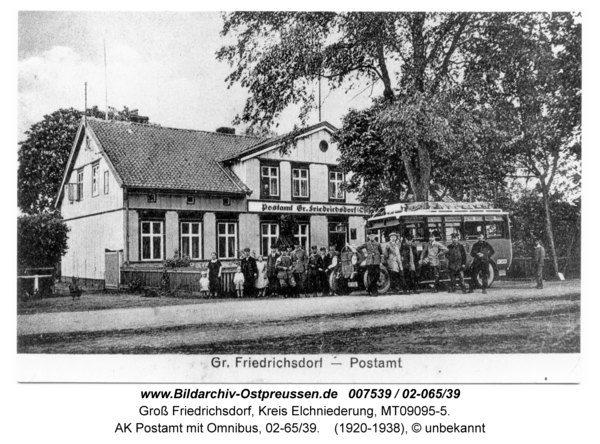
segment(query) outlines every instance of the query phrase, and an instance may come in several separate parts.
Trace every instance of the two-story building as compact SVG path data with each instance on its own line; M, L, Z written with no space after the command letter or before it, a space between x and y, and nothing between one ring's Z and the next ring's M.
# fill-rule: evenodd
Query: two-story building
M118 252L119 264L134 267L161 266L164 260L177 254L189 256L194 266L202 267L214 251L225 264L235 260L243 248L248 247L256 254L266 254L270 246L281 238L282 215L293 215L293 237L307 249L310 245L326 246L334 242L340 249L346 242L361 244L364 240L366 214L354 195L343 190L344 174L338 167L339 151L330 136L336 129L326 121L316 124L296 135L296 144L283 155L281 148L282 138L263 139L226 133L177 129L129 122L106 121L88 117L80 126L70 155L56 205L70 229L67 252L62 261L62 275L66 278L76 277L103 286L106 274L106 254Z

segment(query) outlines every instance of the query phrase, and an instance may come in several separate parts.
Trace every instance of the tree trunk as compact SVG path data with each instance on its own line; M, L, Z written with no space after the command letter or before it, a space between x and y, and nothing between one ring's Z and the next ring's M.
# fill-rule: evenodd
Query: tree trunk
M547 186L544 180L540 177L540 182L542 190L543 197L543 201L545 213L546 231L548 238L550 254L553 262L555 276L558 276L559 270L557 257L555 248L551 218L549 204L549 191Z

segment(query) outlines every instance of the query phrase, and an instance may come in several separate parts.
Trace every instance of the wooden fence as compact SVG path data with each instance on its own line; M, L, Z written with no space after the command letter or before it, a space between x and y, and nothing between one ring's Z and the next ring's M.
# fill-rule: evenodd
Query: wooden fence
M200 286L199 281L201 277L201 270L187 270L167 269L169 280L170 290L184 293L200 295ZM157 289L161 288L164 269L153 269L121 268L121 287L127 289L130 282L136 279L140 279L142 287ZM236 269L232 268L227 269L223 267L221 279L221 292L222 296L234 296L235 292L233 280Z

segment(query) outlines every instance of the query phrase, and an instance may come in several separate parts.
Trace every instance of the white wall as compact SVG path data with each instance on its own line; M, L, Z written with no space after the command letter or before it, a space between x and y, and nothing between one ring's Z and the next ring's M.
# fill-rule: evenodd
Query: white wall
M68 250L61 263L61 271L63 276L93 279L104 279L104 257L105 249L114 250L123 249L123 219L124 215L122 211L71 220L66 222L70 229L68 243Z

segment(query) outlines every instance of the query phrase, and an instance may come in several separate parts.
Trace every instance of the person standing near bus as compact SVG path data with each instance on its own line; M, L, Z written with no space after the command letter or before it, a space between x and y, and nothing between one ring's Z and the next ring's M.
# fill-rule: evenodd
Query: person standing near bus
M417 248L414 244L412 234L405 235L405 241L401 247L401 254L403 265L404 275L408 288L416 294L419 294L418 287L418 255Z
M358 251L366 250L367 280L367 291L369 295L376 296L378 291L377 287L380 276L380 264L383 253L381 245L375 239L376 234L372 232L368 233L369 241L358 247Z
M471 273L472 273L469 293L472 293L476 282L478 273L481 273L482 279L482 293L487 294L489 274L490 259L494 256L495 252L492 246L484 240L484 236L483 232L479 232L478 236L478 240L473 246L470 253L473 258L473 261L471 265Z
M440 275L439 271L440 265L440 256L447 252L448 248L442 244L436 241L436 237L435 233L431 233L428 242L424 244L420 263L429 267L435 281L434 288L434 293L439 292L439 285Z
M544 262L546 255L545 249L542 245L540 240L536 238L536 246L534 250L534 261L536 268L536 276L537 282L536 289L543 289L543 270Z
M464 246L459 243L459 233L452 233L451 237L452 241L448 248L448 253L445 255L448 260L448 268L451 281L450 284L449 292L454 292L456 287L456 279L458 278L463 293L466 293L466 288L464 280L464 271L466 268L466 252Z
M398 233L393 232L389 234L390 241L386 246L384 252L385 263L390 274L391 286L392 291L401 292L399 291L407 292L404 276L401 254L401 246Z

